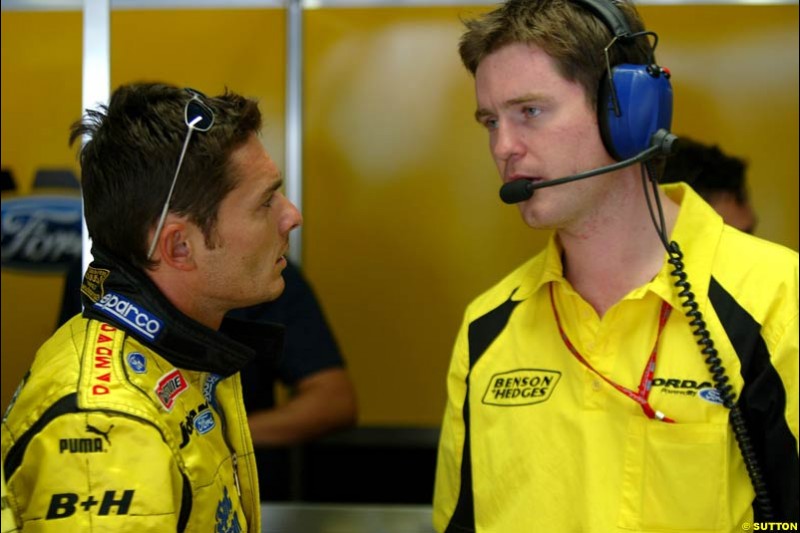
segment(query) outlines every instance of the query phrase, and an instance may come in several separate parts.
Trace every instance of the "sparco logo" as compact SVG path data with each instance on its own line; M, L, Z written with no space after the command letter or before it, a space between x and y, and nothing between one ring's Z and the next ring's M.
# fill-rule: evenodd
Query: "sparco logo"
M150 340L155 340L161 332L163 326L163 322L155 317L150 312L139 308L131 302L123 297L113 292L109 292L103 296L101 300L93 305L98 310L125 323Z
M538 369L519 369L496 374L491 379L483 398L483 404L506 406L516 406L540 403L549 399L561 376L561 372Z
M81 197L29 196L2 200L2 267L53 272L63 272L72 260L80 256L82 244L81 239Z
M188 384L179 370L175 369L158 380L155 391L158 398L165 408L170 412L173 408L175 399L184 391L188 388Z

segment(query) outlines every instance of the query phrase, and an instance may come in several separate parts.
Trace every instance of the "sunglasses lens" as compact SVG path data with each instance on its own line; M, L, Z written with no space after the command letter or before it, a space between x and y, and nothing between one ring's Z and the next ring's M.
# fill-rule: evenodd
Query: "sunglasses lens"
M213 124L214 120L214 115L210 108L207 107L198 100L193 99L187 103L186 108L185 117L187 124L190 124L200 117L194 124L193 129L204 132L209 130Z

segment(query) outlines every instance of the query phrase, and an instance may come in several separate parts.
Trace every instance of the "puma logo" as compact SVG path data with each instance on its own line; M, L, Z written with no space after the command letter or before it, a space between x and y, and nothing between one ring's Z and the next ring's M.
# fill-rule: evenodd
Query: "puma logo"
M95 427L91 425L87 424L86 427L86 431L92 433L102 436L106 441L110 445L109 433L114 426L113 423L108 429L108 430L104 432Z

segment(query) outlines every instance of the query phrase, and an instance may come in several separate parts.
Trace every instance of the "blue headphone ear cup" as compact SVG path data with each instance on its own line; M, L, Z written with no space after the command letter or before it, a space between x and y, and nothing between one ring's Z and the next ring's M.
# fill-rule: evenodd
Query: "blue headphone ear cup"
M616 160L628 159L649 148L653 134L660 129L670 130L672 115L672 88L667 75L663 73L653 76L645 65L620 64L612 69L612 79L619 104L619 116L615 113L613 99L607 77L604 77L600 84L598 100L598 120L603 141L608 152Z

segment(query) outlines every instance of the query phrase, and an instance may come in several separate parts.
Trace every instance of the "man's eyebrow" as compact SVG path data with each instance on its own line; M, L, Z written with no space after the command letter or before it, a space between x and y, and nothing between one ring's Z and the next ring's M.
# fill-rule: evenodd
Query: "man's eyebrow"
M265 200L269 198L272 194L283 186L284 182L283 178L280 178L274 182L268 187L264 191L260 196L260 199Z
M506 109L521 104L525 103L546 102L549 98L536 93L528 93L511 99L504 102L501 106L502 109ZM476 121L481 122L481 120L489 116L493 116L495 114L485 108L480 108L475 111L474 117Z
M283 186L284 184L284 179L281 177L272 184L267 190L271 192L273 192L277 190Z
M474 117L477 122L482 122L482 119L493 115L491 112L485 109L481 108L480 108L475 111L474 116Z

